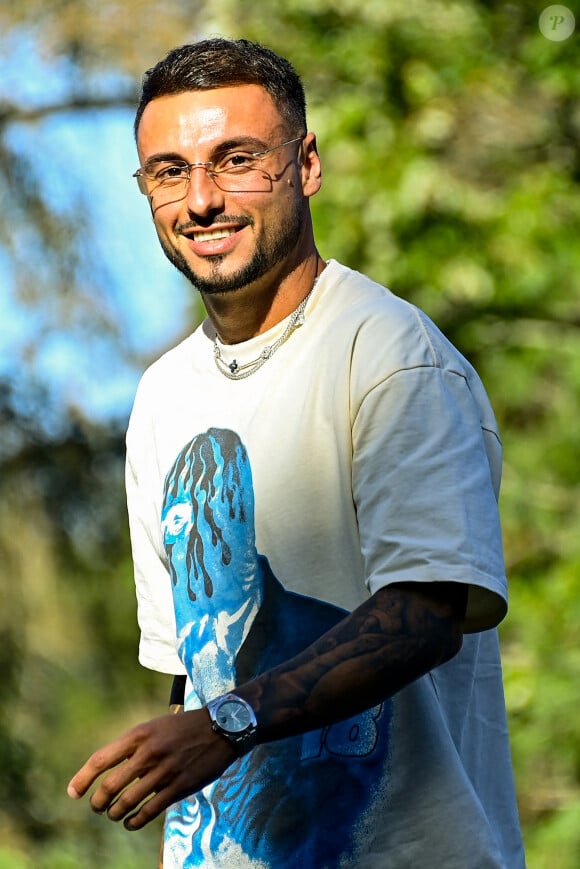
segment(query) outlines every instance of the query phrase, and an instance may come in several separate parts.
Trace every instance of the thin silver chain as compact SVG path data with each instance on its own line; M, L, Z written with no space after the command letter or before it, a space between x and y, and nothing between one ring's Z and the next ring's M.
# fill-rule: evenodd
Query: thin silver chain
M214 339L213 355L216 366L220 372L229 379L236 380L246 378L258 371L288 338L293 330L305 322L304 312L310 297L317 283L317 278L308 294L292 314L288 323L283 333L277 340L263 348L259 356L250 362L240 365L233 359L231 363L227 363L222 357L220 348L217 342L218 338L217 333Z

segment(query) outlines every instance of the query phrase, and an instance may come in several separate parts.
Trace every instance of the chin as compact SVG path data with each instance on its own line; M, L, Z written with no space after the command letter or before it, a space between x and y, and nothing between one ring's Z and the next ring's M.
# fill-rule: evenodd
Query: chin
M270 263L259 253L246 265L230 273L220 273L219 266L226 258L220 254L206 259L211 267L209 275L202 276L194 270L180 252L173 249L169 249L164 246L164 252L169 260L199 292L205 295L214 295L231 293L242 289L258 280L272 268L275 263Z

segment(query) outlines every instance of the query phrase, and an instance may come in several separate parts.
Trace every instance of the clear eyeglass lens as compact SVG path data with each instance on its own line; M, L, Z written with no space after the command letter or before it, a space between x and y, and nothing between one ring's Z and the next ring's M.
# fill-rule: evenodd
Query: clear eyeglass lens
M177 194L185 196L190 177L190 172L205 171L217 186L224 192L269 192L272 188L272 178L256 159L250 164L232 165L210 169L204 165L191 168L185 163L181 164L176 163L158 164L138 177L140 189L149 196L154 196L158 201L170 198Z

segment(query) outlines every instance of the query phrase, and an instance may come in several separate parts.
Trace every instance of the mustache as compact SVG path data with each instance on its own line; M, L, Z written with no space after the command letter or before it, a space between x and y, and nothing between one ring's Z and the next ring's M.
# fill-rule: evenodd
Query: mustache
M219 215L204 221L190 219L184 223L180 223L175 226L175 233L180 234L197 229L205 229L222 224L241 226L251 226L254 222L250 217L246 216L223 215Z

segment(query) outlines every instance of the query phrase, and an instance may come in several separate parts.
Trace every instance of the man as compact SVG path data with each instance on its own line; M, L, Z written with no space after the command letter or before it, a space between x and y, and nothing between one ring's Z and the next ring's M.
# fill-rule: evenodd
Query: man
M308 204L322 183L315 136L307 131L303 88L291 64L256 43L213 39L176 49L146 75L134 126L141 166L136 175L165 253L201 293L209 316L197 331L147 370L140 384L128 430L127 487L144 665L174 675L185 711L139 725L93 755L71 781L69 795L80 798L103 772L91 806L135 831L166 810L164 866L168 867L439 867L450 869L520 869L524 865L508 747L496 626L506 612L506 589L497 506L502 452L492 411L476 373L423 313L366 278L318 254Z

